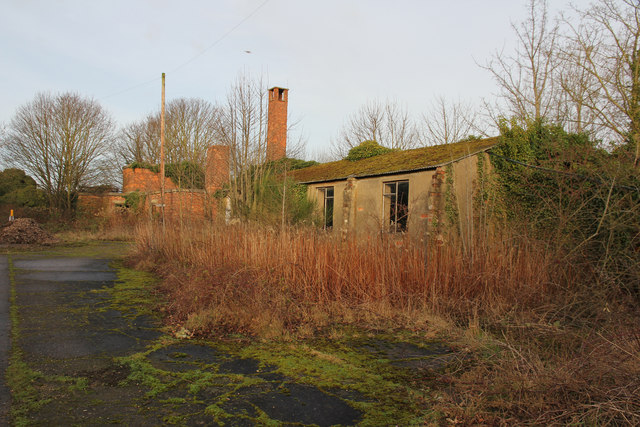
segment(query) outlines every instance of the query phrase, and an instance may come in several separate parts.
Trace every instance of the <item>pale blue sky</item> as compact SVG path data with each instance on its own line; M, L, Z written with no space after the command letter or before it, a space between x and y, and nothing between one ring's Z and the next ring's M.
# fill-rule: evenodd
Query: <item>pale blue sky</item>
M330 141L338 132L347 116L369 100L390 98L406 105L416 117L426 111L435 96L478 102L483 97L491 98L495 87L490 75L475 64L485 62L494 51L512 47L513 37L510 22L525 18L525 0L385 0L266 0L165 1L129 0L94 1L90 0L0 0L0 123L8 123L17 107L32 100L36 93L73 91L98 100L120 126L141 119L158 108L160 99L160 74L167 72L166 98L197 97L214 102L223 102L228 89L241 71L264 76L270 85L290 88L289 111L307 137L310 156L328 150ZM254 14L212 48L205 50L253 12ZM552 10L566 7L568 0L549 0ZM197 58L178 69L174 69L200 54Z

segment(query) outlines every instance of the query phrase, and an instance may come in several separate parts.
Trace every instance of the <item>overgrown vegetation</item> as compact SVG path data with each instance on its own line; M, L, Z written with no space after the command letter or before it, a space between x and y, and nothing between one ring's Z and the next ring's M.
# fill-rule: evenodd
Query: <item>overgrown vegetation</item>
M270 226L309 223L313 222L313 214L315 205L307 198L307 189L305 185L295 182L288 174L289 170L306 167L316 162L306 162L295 159L284 159L252 167L231 183L231 187L242 191L231 196L232 209L238 218Z
M9 168L0 172L0 204L10 205L15 208L18 207L27 207L32 208L46 205L46 199L43 191L37 187L37 184L33 178L27 175L23 170L13 168Z
M382 146L375 141L371 140L367 140L362 142L358 145L350 149L344 160L354 161L372 157L387 153L393 151L392 149Z
M444 243L384 235L352 241L310 227L282 228L277 231L256 222L227 226L203 224L167 229L164 235L153 223L139 227L136 257L165 277L161 289L167 295L169 320L196 335L214 336L239 334L279 340L297 339L326 334L339 324L368 328L425 331L440 321L447 336L468 353L442 373L425 380L424 386L441 392L441 399L428 405L455 422L470 424L632 424L640 422L640 345L637 284L640 276L638 257L638 179L626 150L607 152L583 135L565 133L561 128L534 121L527 128L505 121L499 145L479 159L474 201L476 214L473 240L462 242L457 233L449 233Z
M170 178L178 188L189 189L203 189L205 177L204 171L201 165L197 163L188 161L183 161L178 163L169 163L165 165L165 177ZM160 166L156 164L152 164L145 162L136 161L126 166L132 169L146 169L156 173L160 173Z
M633 150L622 147L611 152L600 148L584 134L568 134L560 126L546 125L541 121L530 123L528 127L504 121L501 126L501 143L490 152L497 179L498 207L510 220L510 227L522 227L528 232L549 243L556 250L564 252L571 263L594 271L594 282L588 282L591 289L620 290L640 301L640 220L640 176L633 167L634 157Z

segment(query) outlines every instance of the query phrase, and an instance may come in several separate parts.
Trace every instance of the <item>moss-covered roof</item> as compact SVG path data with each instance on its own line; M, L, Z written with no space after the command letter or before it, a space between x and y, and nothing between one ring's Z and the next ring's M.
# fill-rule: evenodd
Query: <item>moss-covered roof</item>
M468 141L463 141L455 143L401 151L394 151L389 153L355 161L343 160L321 164L293 171L291 174L296 181L303 183L310 183L340 180L353 176L357 178L362 177L403 173L428 169L455 161L488 149L497 144L498 137Z

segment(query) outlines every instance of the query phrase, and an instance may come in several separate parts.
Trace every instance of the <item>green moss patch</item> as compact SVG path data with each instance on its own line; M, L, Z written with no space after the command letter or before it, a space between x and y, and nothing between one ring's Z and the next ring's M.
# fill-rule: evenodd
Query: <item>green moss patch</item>
M290 172L296 181L304 183L310 183L344 179L350 176L359 177L373 176L383 174L408 172L440 166L486 150L497 144L499 138L488 138L480 140L464 141L456 143L401 151L395 151L355 161L345 160L326 163Z

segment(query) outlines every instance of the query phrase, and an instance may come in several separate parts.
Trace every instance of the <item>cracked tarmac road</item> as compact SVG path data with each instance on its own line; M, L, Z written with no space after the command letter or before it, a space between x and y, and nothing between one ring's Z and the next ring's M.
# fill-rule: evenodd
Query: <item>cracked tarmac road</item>
M189 425L217 425L216 420L207 407L218 402L224 394L224 413L227 425L254 425L267 417L281 422L324 425L353 424L361 414L339 398L326 394L312 386L301 386L291 383L289 379L271 373L272 369L261 369L258 361L220 353L205 345L171 345L163 348L156 343L164 336L155 317L131 307L114 306L113 288L118 282L117 271L110 266L110 260L87 257L37 256L30 255L4 255L0 260L1 307L0 336L2 340L0 367L5 372L9 355L11 317L9 313L10 287L14 288L18 317L14 343L33 385L30 399L36 401L35 405L27 405L13 415L27 424L67 425L75 424L90 425L111 423L129 425L159 425L167 423ZM155 348L148 356L150 366L155 364L154 375L169 384L159 399L150 394L144 379L130 380L133 368L120 360L138 353L146 358L149 348ZM217 384L204 384L197 393L189 393L189 382L198 382L194 376L184 381L176 374L193 371L204 376L214 373L219 376ZM0 425L8 425L9 391L4 380L0 386ZM295 391L295 395L279 393L284 384ZM10 279L9 269L15 272L13 285ZM247 384L238 385L238 377Z
M179 340L167 334L152 309L150 294L155 279L146 274L126 269L111 260L126 249L122 244L105 244L87 250L94 255L86 255L83 247L65 254L56 251L0 255L0 372L11 371L11 394L4 374L0 383L0 425L167 425L315 425L320 426L365 424L378 425L413 423L423 419L424 413L408 396L419 396L422 390L411 390L403 382L408 372L442 366L452 355L451 350L440 343L415 345L375 338L298 344L240 343L200 340Z

